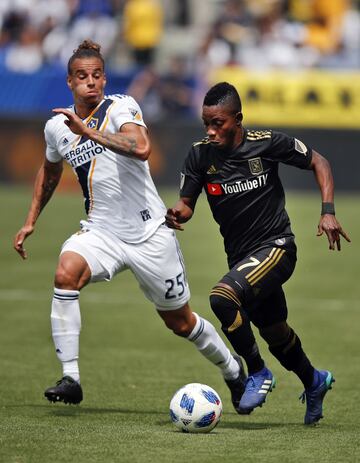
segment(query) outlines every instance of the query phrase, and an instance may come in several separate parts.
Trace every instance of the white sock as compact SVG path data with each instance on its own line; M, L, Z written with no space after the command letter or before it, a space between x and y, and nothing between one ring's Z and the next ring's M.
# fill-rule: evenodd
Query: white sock
M78 362L79 352L79 338L81 326L81 319L79 303L79 291L75 290L67 290L54 288L54 294L52 302L51 318L52 334L57 356L62 363L63 371L63 376L70 376L75 380L80 382Z
M212 324L195 313L194 314L197 320L195 327L187 339L194 343L197 348L207 359L220 368L225 379L236 379L239 375L239 366L229 350L217 332Z

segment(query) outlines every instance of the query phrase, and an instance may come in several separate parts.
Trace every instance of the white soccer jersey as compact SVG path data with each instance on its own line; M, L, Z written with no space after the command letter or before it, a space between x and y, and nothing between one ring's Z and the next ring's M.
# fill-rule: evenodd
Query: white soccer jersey
M60 114L55 116L48 121L45 126L46 156L50 162L58 162L63 159L70 164L77 176L84 195L85 209L88 215L86 224L87 228L107 229L124 241L131 243L139 243L150 237L164 220L166 209L158 194L151 177L148 162L118 154L99 144L85 137L73 134L69 128L64 124L65 116ZM146 127L142 117L141 109L132 97L124 95L111 95L106 97L83 122L92 128L113 133L117 133L124 123L133 123ZM70 110L75 111L72 106Z

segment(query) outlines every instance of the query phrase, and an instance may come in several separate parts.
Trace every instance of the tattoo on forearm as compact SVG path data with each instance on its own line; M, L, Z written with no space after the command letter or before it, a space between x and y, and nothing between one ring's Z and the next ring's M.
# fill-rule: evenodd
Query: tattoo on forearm
M117 152L121 152L121 154L127 154L131 156L135 155L137 147L137 143L135 139L128 137L124 135L119 136L119 134L101 133L101 137L105 142L107 147L111 150Z
M42 185L42 191L40 205L40 210L44 209L43 208L47 203L51 197L58 183L59 179L59 178L54 176L47 179Z
M136 141L133 139L128 139L129 143L130 143L129 154L133 155L135 153L137 146Z

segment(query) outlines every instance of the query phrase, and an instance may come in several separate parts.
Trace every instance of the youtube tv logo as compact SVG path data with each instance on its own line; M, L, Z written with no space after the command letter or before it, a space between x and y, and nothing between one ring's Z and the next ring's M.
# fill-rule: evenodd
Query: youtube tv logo
M220 184L217 184L207 183L207 190L210 195L222 195L223 193L223 192L222 188Z

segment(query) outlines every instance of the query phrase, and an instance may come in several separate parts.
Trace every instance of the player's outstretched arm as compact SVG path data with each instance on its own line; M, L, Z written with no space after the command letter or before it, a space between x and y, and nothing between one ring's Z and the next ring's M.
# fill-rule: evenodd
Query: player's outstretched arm
M124 123L119 132L115 133L104 132L87 127L79 117L75 113L64 108L57 108L52 111L57 114L63 114L68 118L63 121L70 129L74 133L81 136L86 136L92 140L121 155L125 156L134 157L143 161L147 160L151 151L151 147L146 128L134 123Z
M51 197L61 177L63 168L62 162L56 163L52 163L45 159L44 163L40 168L36 177L32 201L29 210L24 226L18 231L14 238L14 248L20 255L23 259L27 259L27 254L23 245L26 238L33 233L36 221L45 206Z
M313 171L321 192L322 202L322 209L319 223L317 236L321 236L324 232L328 239L330 250L335 250L335 243L338 251L342 250L341 249L340 235L344 237L346 241L350 242L350 238L342 228L335 216L334 199L334 183L331 168L329 162L322 156L320 154L313 150L312 155L312 161L310 166Z
M181 224L185 223L190 220L193 215L195 206L194 201L190 198L180 198L177 202L173 208L168 208L165 218L165 222L168 227L178 230L184 230Z

